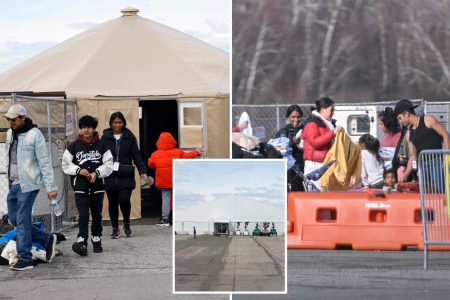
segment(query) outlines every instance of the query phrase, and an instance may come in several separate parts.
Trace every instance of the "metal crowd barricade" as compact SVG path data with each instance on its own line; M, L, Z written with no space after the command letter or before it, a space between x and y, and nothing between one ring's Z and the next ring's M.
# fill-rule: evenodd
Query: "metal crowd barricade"
M420 189L421 212L422 222L422 227L424 250L424 268L428 268L428 254L429 246L433 245L438 246L450 245L450 185L450 150L424 150L419 154L418 170Z

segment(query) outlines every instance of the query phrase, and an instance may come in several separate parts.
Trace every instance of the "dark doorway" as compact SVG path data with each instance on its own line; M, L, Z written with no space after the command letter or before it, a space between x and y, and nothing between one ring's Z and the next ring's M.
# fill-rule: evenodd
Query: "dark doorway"
M145 162L146 162L153 152L157 150L156 143L161 132L167 132L171 133L176 141L178 141L178 106L176 100L146 100L138 102L141 110L141 117L139 121L140 139L140 150ZM161 218L161 196L159 191L153 185L150 190L142 190L142 201L141 205L142 215L143 218ZM149 169L149 175L156 179L154 169Z
M229 223L214 223L214 234L217 235L228 235L229 233Z

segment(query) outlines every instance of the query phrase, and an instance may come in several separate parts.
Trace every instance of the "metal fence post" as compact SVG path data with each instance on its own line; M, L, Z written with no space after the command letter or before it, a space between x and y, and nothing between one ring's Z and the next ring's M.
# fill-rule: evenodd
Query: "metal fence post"
M277 133L280 128L279 113L279 105L277 102L276 107L276 122L277 128L276 126L276 131Z
M51 112L50 103L47 99L47 117L48 137L48 142L49 146L48 148L50 161L53 169L53 165L52 148L52 142L51 123ZM50 212L51 218L51 228L52 232L55 232L55 217L53 213L53 211Z

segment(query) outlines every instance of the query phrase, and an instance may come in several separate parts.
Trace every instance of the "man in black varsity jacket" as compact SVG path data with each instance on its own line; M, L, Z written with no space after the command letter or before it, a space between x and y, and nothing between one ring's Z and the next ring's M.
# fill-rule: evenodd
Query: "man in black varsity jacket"
M95 130L98 124L97 120L91 116L86 115L81 118L78 124L81 132L78 136L76 141L71 144L64 152L62 162L62 168L65 174L71 175L71 183L75 193L75 200L79 215L79 220L78 224L79 230L77 241L72 246L73 251L82 256L86 256L88 252L87 249L89 216L89 209L91 212L92 222L91 229L93 249L94 253L102 252L101 240L102 232L102 227L101 223L102 219L103 198L105 192L103 179L111 174L113 170L113 157L111 153L99 138L98 134Z

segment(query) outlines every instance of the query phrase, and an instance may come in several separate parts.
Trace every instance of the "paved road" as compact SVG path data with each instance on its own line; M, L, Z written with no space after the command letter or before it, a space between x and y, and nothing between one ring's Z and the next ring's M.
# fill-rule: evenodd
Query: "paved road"
M280 299L284 300L293 299L393 299L450 299L450 252L431 252L429 260L429 270L423 270L423 251L362 251L340 250L329 251L311 250L293 250L288 252L288 295L255 295L233 295L233 300L264 299Z
M0 299L134 299L184 299L188 300L201 299L229 299L229 295L172 295L172 242L171 227L162 228L154 225L137 225L132 227L135 232L135 236L129 239L123 238L116 240L109 239L110 227L105 226L103 244L104 252L99 254L93 253L91 245L89 245L89 256L81 257L71 251L71 245L77 234L77 230L71 230L66 233L68 240L57 245L65 254L55 258L52 263L46 263L40 264L31 270L20 272L12 271L6 266L0 266Z
M236 236L231 238L206 236L200 236L195 240L181 236L177 236L175 246L175 278L177 291L283 291L285 284L284 258L285 254L284 245L284 237L262 237Z

